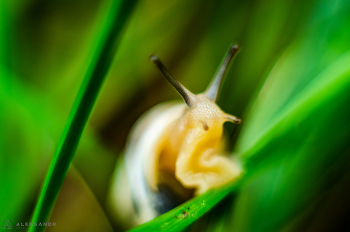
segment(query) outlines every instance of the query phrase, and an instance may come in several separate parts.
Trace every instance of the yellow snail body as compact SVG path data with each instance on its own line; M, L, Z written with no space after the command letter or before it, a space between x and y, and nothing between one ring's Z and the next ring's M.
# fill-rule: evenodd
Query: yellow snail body
M157 56L152 55L151 60L161 71L166 78L184 99L185 103L176 103L172 102L159 104L143 115L136 123L128 139L125 151L124 161L118 162L110 190L111 207L115 213L130 226L143 223L173 208L194 196L205 192L209 189L221 186L231 181L239 176L241 172L240 166L230 158L224 155L222 137L224 123L230 121L238 124L241 120L225 113L215 104L219 89L234 55L238 52L238 45L232 45L229 50L206 92L198 95L193 94L172 77Z

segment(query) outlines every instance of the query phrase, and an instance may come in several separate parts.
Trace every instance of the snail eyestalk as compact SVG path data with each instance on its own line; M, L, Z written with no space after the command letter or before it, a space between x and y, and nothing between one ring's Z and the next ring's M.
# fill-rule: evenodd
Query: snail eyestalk
M218 96L219 90L228 70L235 54L237 54L239 50L239 48L237 44L233 44L230 48L227 54L221 64L211 83L207 89L205 93L208 98L214 102L216 102Z
M225 115L227 119L227 120L236 124L240 124L241 123L241 119L238 118L232 115L227 114Z
M193 94L188 90L180 83L174 78L166 68L159 58L159 57L155 55L151 55L150 60L157 66L164 76L168 81L177 91L181 96L187 105L189 107L190 107L194 104L195 100L195 95Z

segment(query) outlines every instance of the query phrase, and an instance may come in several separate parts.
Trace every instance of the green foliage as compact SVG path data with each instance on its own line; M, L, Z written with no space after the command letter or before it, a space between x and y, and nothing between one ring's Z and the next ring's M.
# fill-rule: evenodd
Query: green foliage
M47 156L52 149L49 145L53 143L43 130L39 129L36 121L18 99L11 97L11 94L5 95L4 90L9 87L9 83L5 82L6 73L0 70L1 82L1 87L0 96L1 100L0 109L0 126L1 130L0 141L0 187L0 204L4 209L0 215L0 221L10 220L11 223L16 219L21 216L19 209L26 210L30 209L28 203L34 196L35 191L39 186L41 178L45 171L42 165L48 161Z
M49 169L34 214L32 221L37 222L45 222L49 218L51 210L53 206L63 182L76 150L80 139L95 102L98 93L103 81L103 77L105 77L117 48L117 38L125 22L134 2L119 2L115 1L112 5L106 28L101 37L101 47L98 47L91 65L85 77L67 122ZM45 227L30 227L30 231L42 231Z
M0 1L0 44L0 205L5 209L0 214L0 223L10 220L12 228L16 222L28 221L33 212L33 205L51 159L52 161L34 216L33 221L47 221L60 189L62 193L58 199L59 206L53 208L53 218L61 223L76 222L71 228L65 224L64 230L74 229L95 230L81 215L92 217L91 224L103 226L106 230L119 229L105 208L107 192L116 157L111 154L120 151L132 124L144 111L159 102L178 97L156 71L147 59L151 53L157 53L175 76L187 87L196 93L204 90L227 48L234 41L240 42L242 49L233 64L219 98L219 105L227 112L242 117L243 124L238 126L227 125L234 153L245 169L239 181L207 192L144 224L129 231L321 231L337 231L348 225L345 219L349 213L349 179L350 149L348 141L350 137L350 52L349 48L350 34L350 4L346 0L296 1L263 0L239 1L159 1L114 1L103 3L79 0L54 2L30 0L25 1ZM86 196L77 207L69 207L69 203L78 202L80 196ZM74 169L68 172L75 150ZM75 102L65 127L64 123L76 96ZM223 208L217 205L225 198L228 203ZM208 228L200 227L202 215ZM106 82L97 101L97 97L105 77ZM63 217L69 209L72 217ZM84 131L95 104L91 119ZM31 227L32 231L44 228ZM96 217L91 211L96 209ZM51 158L56 146L55 156Z
M230 183L223 187L208 191L208 192L189 201L164 214L149 222L130 230L130 232L143 231L180 231L192 223L209 210L214 206L228 194L236 189L240 182L234 182Z

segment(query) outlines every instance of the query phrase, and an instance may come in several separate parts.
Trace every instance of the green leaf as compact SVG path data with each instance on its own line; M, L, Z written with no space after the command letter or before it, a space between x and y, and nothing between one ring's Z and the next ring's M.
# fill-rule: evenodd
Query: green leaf
M85 77L69 117L52 161L35 210L32 221L35 222L45 222L48 218L63 182L74 155L81 136L93 107L100 88L107 73L117 48L118 43L117 39L130 12L136 1L113 1L109 14L105 29L101 37L101 46L97 48L93 61ZM45 227L31 227L29 231L42 231Z
M350 100L350 52L348 48L350 33L343 29L350 25L348 16L338 14L336 18L329 18L292 46L276 65L266 82L258 98L251 117L240 141L238 150L242 152L240 156L245 163L247 175L237 200L237 204L233 212L234 218L230 227L237 231L278 231L311 205L342 178L345 174L350 162L348 138L350 137L350 111L348 107ZM323 37L324 49L319 48Z
M245 180L245 184L240 193L234 215L235 215L233 228L239 231L276 231L311 204L319 195L328 190L347 169L350 162L349 154L345 152L348 147L348 139L350 135L350 126L348 122L350 111L343 107L349 103L350 95L350 68L349 64L350 51L332 67L340 71L328 79L328 72L319 79L328 80L319 85L321 81L315 84L315 90L299 104L292 108L269 132L254 149L250 150L251 154L246 166L249 175Z
M350 27L350 19L347 13L334 11L332 16L318 23L308 31L306 32L287 49L275 65L259 94L245 121L237 146L237 152L244 153L265 135L268 130L282 117L291 105L290 103L298 97L300 101L304 100L299 95L302 91L307 92L306 88L310 87L309 85L314 79L318 75L329 65L336 60L349 49L348 42L350 39L350 31L344 29Z
M36 191L40 184L41 177L45 174L44 166L48 161L49 154L53 149L53 145L52 141L43 130L39 129L36 121L27 109L21 105L18 101L4 94L3 88L9 87L2 81L6 78L4 73L0 71L0 80L1 84L0 99L0 129L1 127L0 142L0 204L3 209L0 213L0 218L1 224L7 220L12 223L25 216L26 211L30 209L31 202L35 196Z
M150 231L172 231L176 232L182 230L195 221L214 206L226 196L233 191L238 187L240 183L238 180L220 188L210 190L204 194L194 198L187 202L152 220L128 231L133 232L141 231L145 232Z

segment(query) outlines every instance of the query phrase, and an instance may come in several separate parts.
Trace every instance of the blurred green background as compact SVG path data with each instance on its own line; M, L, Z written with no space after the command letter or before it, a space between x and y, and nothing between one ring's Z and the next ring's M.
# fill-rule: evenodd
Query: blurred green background
M118 50L76 154L50 219L57 223L58 227L49 227L47 231L117 231L122 229L109 214L106 205L108 186L118 155L123 148L129 130L139 116L157 103L180 98L149 61L149 55L156 53L176 78L192 92L197 93L204 91L230 44L237 41L242 48L234 62L221 91L218 103L224 111L241 117L243 122L241 126L224 125L233 152L246 167L242 186L186 230L197 231L349 231L350 191L350 54L350 2L345 0L268 0L233 1L225 0L168 0L139 0L123 29ZM82 81L93 55L93 49L97 44L111 1L88 0L1 0L0 6L0 227L8 219L14 229L16 223L29 221L47 169Z

